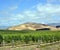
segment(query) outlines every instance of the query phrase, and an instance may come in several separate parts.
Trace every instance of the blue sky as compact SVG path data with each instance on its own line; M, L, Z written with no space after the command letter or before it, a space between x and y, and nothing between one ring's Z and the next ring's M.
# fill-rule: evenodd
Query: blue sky
M41 23L60 23L60 0L0 0L0 26L11 26L20 24L28 22L32 22Z

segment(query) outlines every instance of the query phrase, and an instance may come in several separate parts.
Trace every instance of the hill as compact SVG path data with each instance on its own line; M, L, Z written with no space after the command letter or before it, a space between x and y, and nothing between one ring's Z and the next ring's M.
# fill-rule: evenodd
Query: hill
M30 23L25 23L20 25L9 27L8 30L60 30L60 28L57 28L53 26L46 25L46 24L34 23L28 22Z

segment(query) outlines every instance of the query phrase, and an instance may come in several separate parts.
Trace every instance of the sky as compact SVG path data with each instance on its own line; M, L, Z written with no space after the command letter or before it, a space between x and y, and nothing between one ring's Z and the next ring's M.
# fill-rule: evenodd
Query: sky
M51 23L60 23L60 0L0 0L0 26L12 26L17 25L28 22L42 23L44 24Z

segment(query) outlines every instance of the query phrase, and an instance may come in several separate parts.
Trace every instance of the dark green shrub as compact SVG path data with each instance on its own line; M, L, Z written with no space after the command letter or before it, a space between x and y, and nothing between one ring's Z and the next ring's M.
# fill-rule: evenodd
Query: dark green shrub
M4 36L0 35L0 47L3 42L3 37Z

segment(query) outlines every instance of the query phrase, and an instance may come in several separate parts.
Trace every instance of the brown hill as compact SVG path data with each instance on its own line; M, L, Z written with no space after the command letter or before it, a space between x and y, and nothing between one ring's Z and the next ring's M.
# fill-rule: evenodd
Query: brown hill
M25 23L20 25L19 25L8 28L8 30L60 30L60 28L52 27L54 26L49 26L45 24L33 23Z

